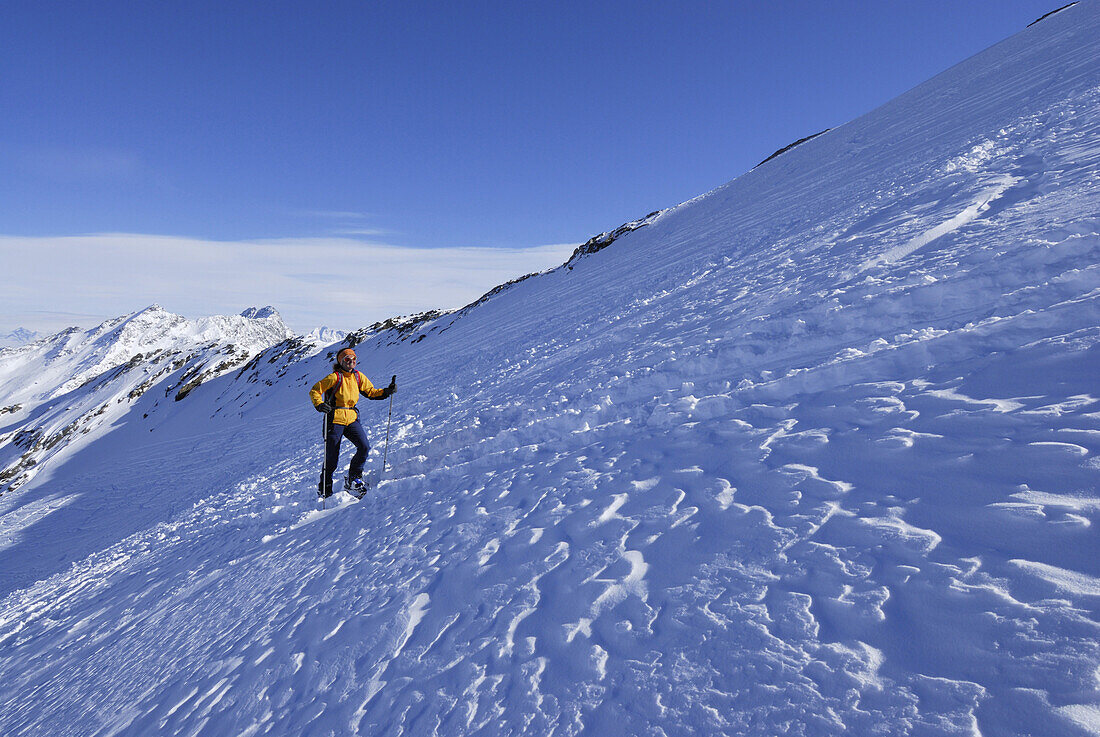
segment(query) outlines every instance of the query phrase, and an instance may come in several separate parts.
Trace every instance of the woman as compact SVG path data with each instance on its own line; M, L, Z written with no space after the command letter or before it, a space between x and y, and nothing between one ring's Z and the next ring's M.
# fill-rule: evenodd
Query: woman
M332 474L337 465L341 440L345 436L355 445L356 451L351 460L348 475L345 479L345 488L353 494L362 495L366 489L361 478L363 469L370 447L364 431L358 419L357 402L361 394L373 400L386 399L396 391L396 375L387 387L378 389L360 372L355 369L357 358L352 348L344 348L338 353L333 372L316 383L310 391L310 397L317 411L326 413L325 430L326 448L324 469L318 487L319 496L326 498L332 495Z

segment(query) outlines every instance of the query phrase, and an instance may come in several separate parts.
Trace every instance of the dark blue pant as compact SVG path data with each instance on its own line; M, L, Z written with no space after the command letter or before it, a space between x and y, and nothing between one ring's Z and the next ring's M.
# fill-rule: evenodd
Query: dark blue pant
M353 479L360 478L370 447L368 440L360 422L357 420L347 426L336 424L331 425L327 436L325 469L327 481L331 482L332 475L338 464L340 443L343 437L347 437L355 447L356 451L350 462L349 477Z

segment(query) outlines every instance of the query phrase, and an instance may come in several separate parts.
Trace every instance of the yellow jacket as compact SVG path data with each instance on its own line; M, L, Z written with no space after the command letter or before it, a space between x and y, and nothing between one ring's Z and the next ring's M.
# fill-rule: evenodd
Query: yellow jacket
M382 399L386 397L384 389L377 388L359 371L348 373L337 370L318 381L308 393L315 407L323 402L327 393L336 386L335 396L330 403L335 409L333 424L348 425L355 421L358 415L355 407L361 393L372 399Z

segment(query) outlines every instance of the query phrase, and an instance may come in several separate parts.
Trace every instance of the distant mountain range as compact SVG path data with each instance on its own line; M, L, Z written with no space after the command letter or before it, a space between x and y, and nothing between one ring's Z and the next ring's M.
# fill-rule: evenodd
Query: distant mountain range
M4 348L17 347L31 343L39 337L40 333L36 332L20 327L9 333L0 335L0 349Z
M205 381L243 364L258 351L295 337L273 307L251 308L238 315L209 317L191 320L153 305L143 310L109 320L89 330L74 328L0 351L0 415L6 415L1 440L11 440L0 447L0 484L15 488L43 469L43 464L62 450L76 437L83 437L105 428L127 412L129 404L154 386L180 398ZM34 337L29 331L21 331L20 337Z

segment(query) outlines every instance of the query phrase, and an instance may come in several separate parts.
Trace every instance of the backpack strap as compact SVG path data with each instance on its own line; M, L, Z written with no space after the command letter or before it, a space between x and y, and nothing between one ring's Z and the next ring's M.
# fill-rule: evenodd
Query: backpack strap
M324 396L326 403L335 408L336 395L342 386L343 377L341 371L335 371L334 373L336 377L336 383L326 391Z

